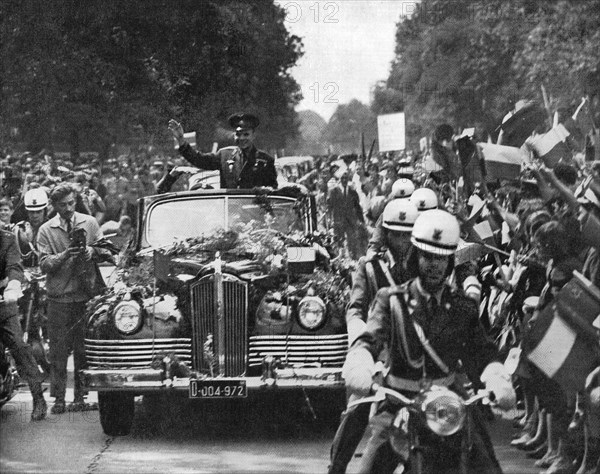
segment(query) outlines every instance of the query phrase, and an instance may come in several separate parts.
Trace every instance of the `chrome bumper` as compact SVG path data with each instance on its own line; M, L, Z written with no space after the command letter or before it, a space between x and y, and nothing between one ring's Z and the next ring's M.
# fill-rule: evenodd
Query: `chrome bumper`
M86 369L81 372L86 386L91 391L108 391L112 390L142 392L167 391L171 390L188 391L191 379L206 380L211 380L211 377L202 376L167 379L164 370L148 368L134 368L130 369ZM253 377L242 377L230 378L234 380L245 380L249 392L254 390L277 389L287 390L296 389L343 389L344 383L341 374L342 368L311 368L294 368L278 369L273 378ZM213 380L229 380L224 377L218 377Z

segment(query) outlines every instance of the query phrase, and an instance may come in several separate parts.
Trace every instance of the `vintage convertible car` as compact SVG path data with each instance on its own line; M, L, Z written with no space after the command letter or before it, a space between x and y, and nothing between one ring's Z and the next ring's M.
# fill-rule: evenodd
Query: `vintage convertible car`
M127 435L132 425L135 395L180 394L196 399L236 399L289 389L330 391L331 396L345 399L341 371L347 350L347 337L344 314L349 288L349 271L332 259L322 235L316 233L315 199L298 186L276 190L199 190L151 196L139 200L138 236L131 247L129 257L122 258L118 281L111 284L107 292L89 303L85 344L87 366L83 373L88 390L98 391L100 418L103 429L109 435Z

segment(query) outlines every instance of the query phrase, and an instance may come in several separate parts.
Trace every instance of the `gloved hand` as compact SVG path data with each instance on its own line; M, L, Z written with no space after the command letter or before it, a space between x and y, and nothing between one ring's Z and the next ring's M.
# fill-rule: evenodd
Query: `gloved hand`
M463 289L466 296L472 299L479 305L481 298L481 284L477 278L477 277L473 275L468 275L470 276L466 277L463 283Z
M375 363L369 351L362 347L357 347L349 351L343 367L342 375L346 382L346 386L354 393L360 396L365 396L370 393L373 382L373 377L375 373Z
M12 303L16 303L19 298L23 296L21 289L21 283L16 280L10 280L7 285L4 291L3 296L5 303L11 304Z
M508 410L514 408L516 404L516 394L511 382L511 378L503 364L496 362L492 362L486 367L481 376L481 381L485 384L486 389L494 393L496 405L503 410Z
M361 319L354 317L349 321L347 325L348 337L348 346L350 347L354 342L364 331L366 327L366 323Z

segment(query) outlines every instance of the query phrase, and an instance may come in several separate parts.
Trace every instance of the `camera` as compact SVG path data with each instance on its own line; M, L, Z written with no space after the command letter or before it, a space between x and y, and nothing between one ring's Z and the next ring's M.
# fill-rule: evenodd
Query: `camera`
M81 228L76 228L71 231L70 236L70 248L86 248L86 233L85 229Z

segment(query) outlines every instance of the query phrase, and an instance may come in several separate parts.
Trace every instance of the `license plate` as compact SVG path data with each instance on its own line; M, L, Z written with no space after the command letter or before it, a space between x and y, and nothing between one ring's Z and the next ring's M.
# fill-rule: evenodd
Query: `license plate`
M201 398L205 399L210 398L247 398L247 388L245 380L190 380L189 391L189 398Z

